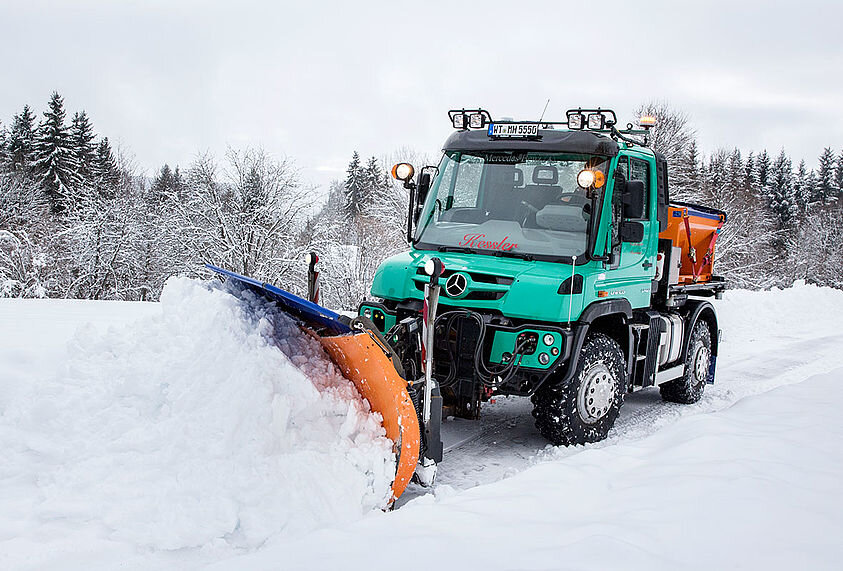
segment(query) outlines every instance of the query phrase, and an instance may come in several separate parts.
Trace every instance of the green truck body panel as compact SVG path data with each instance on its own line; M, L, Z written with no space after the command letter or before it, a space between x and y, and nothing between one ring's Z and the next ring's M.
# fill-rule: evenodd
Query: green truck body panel
M531 261L485 254L429 251L414 249L391 257L383 262L377 271L371 289L372 295L388 301L423 300L424 283L429 280L420 270L431 256L439 258L447 270L466 274L468 286L464 294L452 299L444 290L439 304L495 312L512 319L559 324L577 320L585 308L591 303L608 299L626 299L634 309L649 307L657 253L659 228L656 218L655 175L654 155L650 151L636 149L623 149L612 161L610 173L614 173L619 161L631 156L645 161L649 170L648 217L639 221L644 227L644 239L638 243L625 242L615 246L618 262L614 267L596 260L578 261L574 270L571 264L545 261ZM611 216L613 193L613 177L609 175L603 201L593 255L601 256L612 247ZM561 284L572 276L572 271L583 278L582 293L559 293ZM509 286L491 282L496 277L512 280ZM444 288L447 278L442 278L439 283Z

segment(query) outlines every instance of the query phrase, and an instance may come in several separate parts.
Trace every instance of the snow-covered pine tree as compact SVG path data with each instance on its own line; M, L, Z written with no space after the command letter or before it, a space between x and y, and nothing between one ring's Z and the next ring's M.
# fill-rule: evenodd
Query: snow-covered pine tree
M149 199L159 203L165 201L167 196L175 191L175 181L174 174L169 165L165 163L158 172L153 180L149 193Z
M703 204L724 210L728 213L729 223L724 226L718 244L717 269L738 287L758 287L763 283L762 278L769 280L770 268L774 267L775 250L773 246L775 235L771 214L759 198L747 188L739 188L745 181L746 166L740 159L740 154L734 150L716 149L701 167L702 178L700 188L695 200Z
M696 142L697 141L693 140L689 144L687 150L673 170L673 178L669 178L671 194L675 199L691 199L701 191L700 162L700 158Z
M768 153L765 148L758 157L756 163L756 173L754 179L758 185L754 192L759 196L763 196L768 183L769 173L771 166L771 161Z
M817 195L816 187L817 185L817 180L816 173L813 169L809 169L806 174L803 192L803 194L809 197L809 205L811 204L810 200Z
M843 199L843 178L843 149L837 159L835 167L835 186L836 194L831 197L833 200L839 203L841 199Z
M757 196L757 192L758 184L756 166L756 158L754 153L750 151L744 164L744 192L747 194L751 194Z
M770 208L776 216L778 227L783 229L792 225L798 215L798 206L794 190L792 166L791 160L782 149L770 168L765 193Z
M184 178L181 174L178 164L175 168L173 171L173 192L177 195L181 193L185 190L186 183Z
M57 91L52 93L48 107L35 139L33 168L48 199L53 213L59 213L66 210L71 189L76 182L76 174L77 168L70 136L65 121L65 113L63 100Z
M347 169L347 175L344 186L345 190L345 204L346 218L350 221L357 222L360 214L365 207L365 201L367 178L358 152L354 151L350 162Z
M99 193L105 198L113 198L117 193L120 183L120 170L111 148L108 138L104 137L98 143L93 163L93 177Z
M9 169L9 163L7 155L7 143L8 133L6 128L4 124L0 120L0 172L3 172Z
M34 138L35 126L35 116L29 106L25 105L21 113L14 116L12 125L9 131L6 146L6 159L13 171L24 170L29 167L33 159Z
M94 141L96 137L91 123L85 111L74 113L70 130L71 140L75 156L75 161L77 165L77 175L83 184L91 184L95 182L93 175L96 156L96 147Z
M831 147L826 147L820 155L817 176L817 185L813 202L820 204L828 204L832 198L836 197L838 192L835 183L835 157Z
M745 187L745 176L744 165L741 153L738 148L734 148L727 158L726 168L728 180L726 186L729 192L739 197L743 195Z
M811 190L808 185L808 173L804 158L799 164L796 173L793 178L793 192L798 213L800 220L804 218L811 203Z
M364 195L366 206L383 190L383 172L380 163L376 157L372 156L367 163L365 170L366 187L368 189Z
M710 157L707 164L703 170L703 178L702 193L695 199L716 208L724 208L727 203L733 196L730 189L729 170L728 165L729 157L727 153L724 149L717 149Z

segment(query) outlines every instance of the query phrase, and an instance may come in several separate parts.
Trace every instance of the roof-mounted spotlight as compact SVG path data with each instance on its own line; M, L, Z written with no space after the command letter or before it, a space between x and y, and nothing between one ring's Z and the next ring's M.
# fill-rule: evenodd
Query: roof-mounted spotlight
M492 123L492 118L489 112L481 108L469 109L463 108L461 109L453 109L448 112L449 118L454 128L460 130L477 129L481 129Z
M567 116L568 128L572 130L579 130L583 129L585 122L585 118L584 114L577 112L570 112Z
M588 129L593 130L600 130L604 129L605 125L605 116L601 113L590 113L587 118L587 123Z
M471 113L469 116L469 124L472 129L482 129L485 125L485 116L481 113Z

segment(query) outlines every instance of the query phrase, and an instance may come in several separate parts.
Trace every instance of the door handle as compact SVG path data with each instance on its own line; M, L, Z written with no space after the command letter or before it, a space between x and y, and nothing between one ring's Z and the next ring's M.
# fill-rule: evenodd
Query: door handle
M646 260L642 263L642 267L645 269L648 269L654 265L648 261L650 260Z

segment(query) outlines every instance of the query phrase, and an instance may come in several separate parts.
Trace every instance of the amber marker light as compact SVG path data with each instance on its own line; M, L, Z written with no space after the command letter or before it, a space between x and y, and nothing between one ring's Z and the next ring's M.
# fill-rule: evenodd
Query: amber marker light
M593 186L596 188L602 188L605 183L605 176L603 172L599 171L594 171L594 179Z
M641 127L648 128L653 127L656 123L656 118L652 116L646 115L640 117L638 122Z
M597 297L599 298L603 298L608 297L608 291L604 290L599 290L597 293Z

